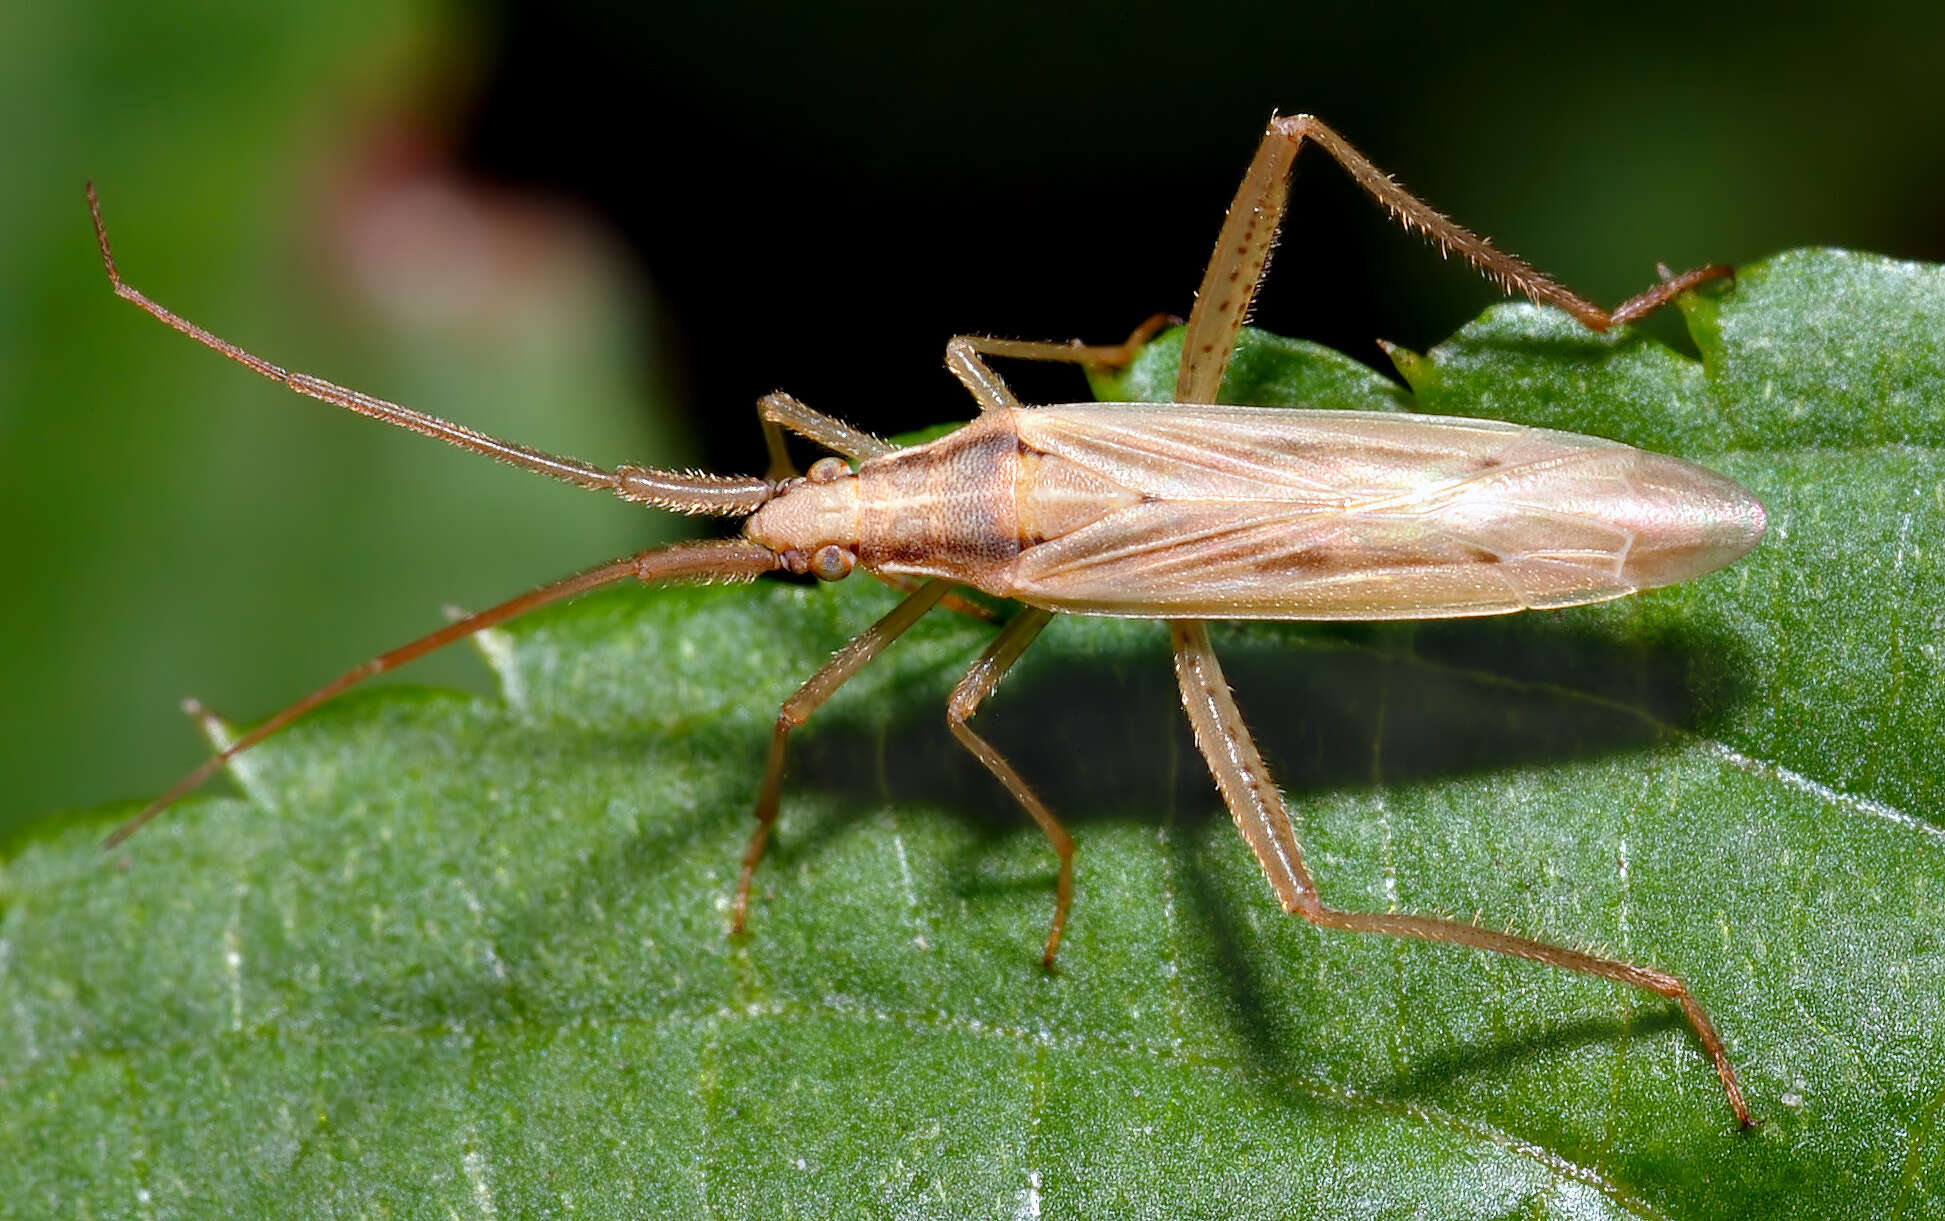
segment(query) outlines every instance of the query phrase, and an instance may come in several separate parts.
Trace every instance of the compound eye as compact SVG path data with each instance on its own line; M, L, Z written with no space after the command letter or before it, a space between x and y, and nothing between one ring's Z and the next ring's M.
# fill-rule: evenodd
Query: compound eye
M818 460L811 465L807 473L807 480L812 483L829 483L851 474L850 468L842 459L834 457L826 457Z
M855 556L850 552L836 545L825 545L817 550L811 558L809 572L822 581L837 581L849 575L855 563Z

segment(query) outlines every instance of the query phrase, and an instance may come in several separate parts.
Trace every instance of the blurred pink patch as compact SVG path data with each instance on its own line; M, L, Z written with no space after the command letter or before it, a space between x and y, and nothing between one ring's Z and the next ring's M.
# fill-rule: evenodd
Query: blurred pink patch
M528 195L465 177L444 163L439 150L415 137L374 141L356 161L333 172L320 234L326 270L348 295L385 325L459 332L482 340L550 343L593 323L598 313L614 308L621 249L595 218L575 204Z

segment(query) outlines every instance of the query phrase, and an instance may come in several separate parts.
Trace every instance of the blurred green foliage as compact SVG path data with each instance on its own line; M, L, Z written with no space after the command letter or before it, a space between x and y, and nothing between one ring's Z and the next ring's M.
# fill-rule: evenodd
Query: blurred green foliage
M672 532L668 521L512 472L298 398L199 348L111 297L93 252L81 183L96 180L124 272L135 287L267 358L535 443L610 459L674 449L640 373L643 304L619 257L553 294L566 319L516 335L489 315L430 320L378 309L344 271L353 258L336 244L389 129L429 106L435 80L467 71L472 21L440 4L7 6L0 46L9 188L0 199L0 544L0 683L0 831L53 808L152 791L201 753L176 703L192 693L219 709L261 714L369 655L441 624L442 602L479 606ZM465 293L518 292L456 264L442 269ZM468 658L428 662L434 681L480 682Z

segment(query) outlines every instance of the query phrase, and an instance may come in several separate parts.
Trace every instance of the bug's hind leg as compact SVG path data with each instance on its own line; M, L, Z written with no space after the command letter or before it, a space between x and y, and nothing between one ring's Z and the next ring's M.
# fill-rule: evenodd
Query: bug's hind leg
M1312 142L1323 149L1404 228L1424 235L1446 253L1459 255L1508 293L1518 292L1538 303L1554 305L1597 332L1644 315L1697 284L1733 274L1728 267L1706 267L1666 279L1610 313L1422 202L1374 165L1329 126L1310 114L1272 118L1226 218L1191 312L1177 387L1176 402L1214 403L1230 353L1264 273L1287 203L1290 173L1301 147Z
M1409 914L1349 912L1324 905L1319 898L1285 806L1243 722L1211 646L1204 622L1171 621L1179 685L1194 735L1239 829L1260 863L1285 910L1321 927L1463 945L1635 986L1678 1003L1713 1065L1740 1126L1747 1129L1753 1123L1727 1052L1710 1019L1682 980L1670 973L1461 922Z
M763 785L754 811L758 824L745 850L732 903L732 932L741 933L746 927L752 876L764 853L778 812L789 731L803 724L814 711L883 650L927 613L948 589L947 582L932 580L923 584L878 621L848 643L782 704L777 717Z
M1062 825L1001 754L966 724L1053 616L1050 611L1029 607L1015 616L975 662L955 688L948 702L947 718L952 732L1011 793L1045 834L1059 859L1056 908L1043 953L1043 965L1050 969L1065 927L1072 899L1074 843Z
M1658 265L1659 281L1618 306L1610 313L1611 324L1622 324L1634 321L1672 302L1682 294L1701 284L1715 280L1734 278L1734 268L1724 265L1711 265L1686 271L1678 275L1671 273L1665 265Z

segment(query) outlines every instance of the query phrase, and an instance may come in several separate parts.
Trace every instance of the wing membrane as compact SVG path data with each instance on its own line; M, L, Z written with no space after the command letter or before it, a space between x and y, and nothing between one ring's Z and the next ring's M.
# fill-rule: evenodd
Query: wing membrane
M1015 424L1024 445L1073 460L1119 485L1167 499L1299 500L1325 507L1344 504L1347 498L1401 491L1543 456L1520 454L1522 443L1534 437L1566 437L1496 421L1390 413L1160 404L1077 404L1018 411Z
M1011 596L1052 609L1104 615L1248 618L1412 618L1481 615L1602 600L1635 592L1626 564L1637 535L1604 508L1631 493L1634 450L1618 443L1488 421L1390 414L1162 405L1091 404L1019 411L1021 443L1075 462L1141 499L1071 533L1024 549L1013 567Z

